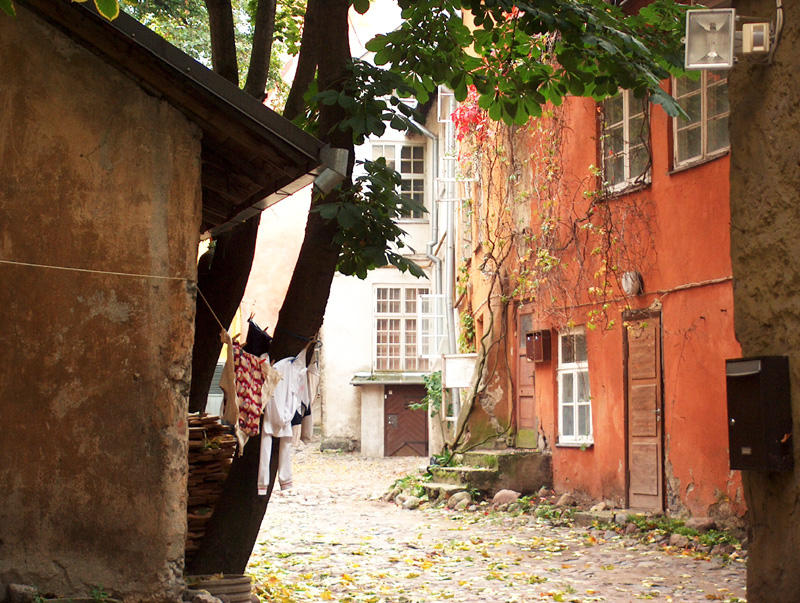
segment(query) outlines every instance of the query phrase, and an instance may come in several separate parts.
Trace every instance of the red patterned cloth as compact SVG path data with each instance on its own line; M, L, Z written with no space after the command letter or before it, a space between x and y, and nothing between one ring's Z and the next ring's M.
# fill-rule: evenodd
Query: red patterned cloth
M233 347L236 392L239 403L239 413L238 422L240 430L248 437L258 435L260 426L260 419L263 412L264 404L262 398L262 388L265 377L262 364L266 361L243 351L239 342L234 342Z

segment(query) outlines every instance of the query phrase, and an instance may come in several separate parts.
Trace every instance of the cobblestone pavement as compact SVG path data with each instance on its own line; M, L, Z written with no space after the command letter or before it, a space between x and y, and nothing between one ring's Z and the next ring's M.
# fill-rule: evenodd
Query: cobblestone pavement
M411 511L377 500L394 480L426 464L423 458L363 459L354 454L322 453L310 446L295 454L293 490L273 493L248 571L254 578L263 601L368 601L372 602L483 601L501 602L544 601L633 601L641 599L680 602L717 600L733 602L745 600L745 564L740 560L724 562L719 558L704 558L654 545L646 545L619 535L581 528L553 527L528 515L512 516L506 513L458 512L437 508Z

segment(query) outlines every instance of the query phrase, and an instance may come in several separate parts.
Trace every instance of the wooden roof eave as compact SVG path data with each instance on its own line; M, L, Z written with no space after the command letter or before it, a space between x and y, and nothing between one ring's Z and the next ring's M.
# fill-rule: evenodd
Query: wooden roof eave
M110 22L98 14L92 3L76 3L63 0L18 0L24 5L130 76L149 92L166 100L199 126L203 133L203 182L204 198L214 197L215 207L203 214L203 229L218 233L229 228L311 182L322 170L321 152L323 143L300 129L225 79L208 69L126 14ZM230 185L225 191L219 176L219 158L225 158L224 167L230 179Z

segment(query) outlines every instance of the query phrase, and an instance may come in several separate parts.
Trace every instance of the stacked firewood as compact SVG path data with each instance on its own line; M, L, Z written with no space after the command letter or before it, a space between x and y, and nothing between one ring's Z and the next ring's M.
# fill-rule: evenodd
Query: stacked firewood
M188 529L185 553L188 561L198 549L205 532L205 527L213 512L215 504L220 495L236 450L236 438L231 433L231 428L221 424L219 417L205 414L192 414L188 416L189 426L189 442L188 463L189 467L187 515L188 519Z

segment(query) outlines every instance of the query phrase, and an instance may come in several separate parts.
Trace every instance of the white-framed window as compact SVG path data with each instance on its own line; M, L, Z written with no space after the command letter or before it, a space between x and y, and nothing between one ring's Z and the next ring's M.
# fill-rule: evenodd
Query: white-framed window
M423 372L428 370L428 360L418 355L417 342L418 296L428 294L428 288L423 287L395 285L396 286L376 286L375 291L375 341L374 368L378 371L398 371Z
M606 188L613 192L621 190L630 186L649 182L650 174L649 119L647 108L647 99L636 99L629 90L622 90L615 96L603 102L602 147L602 156L603 176Z
M564 445L581 445L593 443L591 400L589 384L589 372L585 332L581 327L561 332L559 336L557 376L558 380L559 438L558 443Z
M418 355L423 358L431 359L439 358L445 350L446 324L445 319L445 296L441 294L423 294L419 296L418 312L419 312L417 325L418 329L417 339L418 343Z
M679 117L673 118L674 168L678 168L712 159L726 153L729 148L729 133L728 129L729 111L727 78L725 73L711 70L701 70L699 79L693 80L688 77L674 78L673 83L673 95L690 118Z
M380 142L372 144L372 160L384 157L388 167L396 170L401 176L400 195L425 206L426 197L425 145L421 144ZM403 217L410 219L423 219L426 215L421 211L417 210Z

